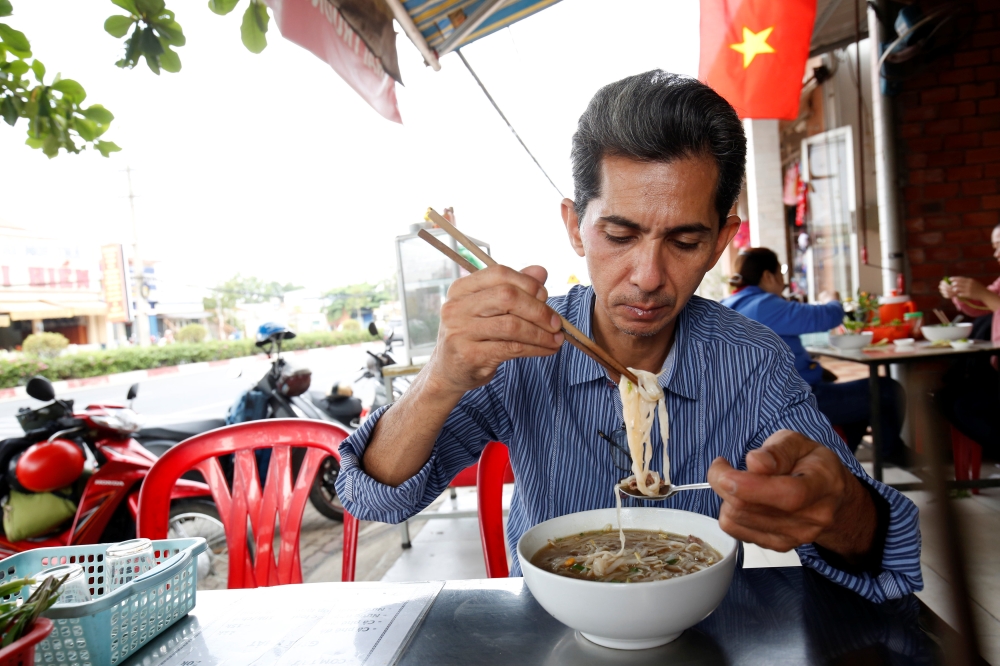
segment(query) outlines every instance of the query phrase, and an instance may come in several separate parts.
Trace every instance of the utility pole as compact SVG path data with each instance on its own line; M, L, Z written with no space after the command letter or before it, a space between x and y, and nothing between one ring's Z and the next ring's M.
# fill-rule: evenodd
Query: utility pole
M133 331L135 335L137 346L150 346L150 339L148 313L148 303L143 292L144 280L144 265L140 251L137 224L134 203L135 196L133 191L131 177L131 167L127 166L125 170L128 182L128 192L131 214L133 242L133 277L134 281L133 294L136 304L136 311L133 322Z

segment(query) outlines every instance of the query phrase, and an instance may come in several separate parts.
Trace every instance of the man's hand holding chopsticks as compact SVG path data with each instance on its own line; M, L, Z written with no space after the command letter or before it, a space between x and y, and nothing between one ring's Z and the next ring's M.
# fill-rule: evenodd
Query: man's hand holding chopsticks
M547 292L544 285L548 273L541 266L531 266L519 272L497 264L455 281L449 290L447 302L442 306L437 345L429 364L436 382L443 387L462 393L490 382L500 363L517 357L548 356L558 351L564 339L559 318L546 304Z
M454 281L448 293L448 299L442 307L437 344L430 360L401 398L378 421L362 460L367 475L382 483L395 486L414 476L429 459L435 441L449 415L466 392L489 383L501 363L518 357L547 356L558 352L564 338L559 317L546 305L547 293L544 284L547 274L544 268L532 266L519 272L496 264Z

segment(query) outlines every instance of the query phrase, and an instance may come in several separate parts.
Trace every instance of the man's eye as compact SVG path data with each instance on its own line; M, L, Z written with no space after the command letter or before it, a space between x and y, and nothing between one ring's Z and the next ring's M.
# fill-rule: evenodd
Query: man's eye
M678 240L675 240L674 243L677 248L683 250L693 250L697 248L700 244L699 242L686 242Z
M617 236L610 234L605 234L607 240L613 243L618 244L623 244L627 243L632 240L633 236Z

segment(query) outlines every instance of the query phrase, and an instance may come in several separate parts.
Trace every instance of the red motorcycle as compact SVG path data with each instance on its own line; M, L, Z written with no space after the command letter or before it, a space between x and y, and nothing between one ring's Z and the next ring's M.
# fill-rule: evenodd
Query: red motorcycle
M42 490L50 474L50 486L62 484L66 466L53 463L46 469L44 456L36 454L48 444L57 443L62 446L48 446L51 451L68 450L83 457L82 470L75 482L77 510L69 527L54 533L13 542L0 535L0 558L35 548L81 544L110 543L134 538L140 487L147 473L158 458L131 437L141 426L138 416L130 407L138 392L138 384L132 385L127 394L128 406L117 404L94 404L75 412L72 400L57 399L51 382L42 377L33 377L26 386L28 396L49 403L36 409L22 408L17 415L26 437L0 441L0 472L4 486L27 485L25 476L31 474L33 490ZM211 574L215 560L226 551L224 530L207 485L202 482L180 479L171 493L170 537L205 536L209 543L209 556L199 560L199 576ZM25 464L32 453L34 465Z

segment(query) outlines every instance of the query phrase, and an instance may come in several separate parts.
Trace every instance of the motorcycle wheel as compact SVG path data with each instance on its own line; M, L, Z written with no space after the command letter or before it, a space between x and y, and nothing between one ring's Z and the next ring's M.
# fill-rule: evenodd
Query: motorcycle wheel
M344 508L335 490L335 482L340 471L340 466L335 458L329 456L323 460L310 490L309 499L318 512L329 519L342 523L344 519Z
M198 556L198 589L226 589L228 581L228 552L223 524L213 502L199 499L185 499L174 502L171 506L168 531L168 538L181 538L204 537L208 543L208 550Z

